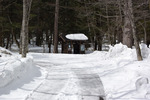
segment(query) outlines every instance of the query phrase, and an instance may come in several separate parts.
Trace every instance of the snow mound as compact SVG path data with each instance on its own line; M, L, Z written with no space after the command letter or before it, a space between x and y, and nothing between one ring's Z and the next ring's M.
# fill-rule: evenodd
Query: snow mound
M13 55L11 54L13 53L8 50L1 47L0 48L0 55L2 56Z
M108 55L107 56L111 58L121 57L130 59L135 60L137 59L136 52L136 50L134 49L129 48L125 45L122 44L122 43L118 43L120 44L116 44L115 46L110 46L110 48L108 52ZM150 50L147 46L147 45L142 43L141 45L140 43L141 53L143 58L147 58L150 57L149 53L150 55Z
M150 50L147 46L146 44L142 43L141 45L140 43L141 53L143 58L148 58L149 54L150 54Z
M0 87L3 87L7 85L13 81L13 80L21 78L23 75L27 74L27 72L31 69L33 64L33 60L30 58L18 58L12 57L8 59L8 61L2 63L0 67L1 67L0 70Z
M148 78L142 77L143 78L139 78L136 82L135 85L136 83L136 89L139 90L143 85L148 84L149 84L149 82Z
M147 100L148 99L149 100L150 98L150 86L148 78L144 77L143 77L141 78L140 78L137 80L135 86L136 84L136 91L134 95L137 97L135 98L145 98ZM139 95L136 95L137 94Z
M110 48L108 52L107 56L111 58L116 57L122 57L132 59L136 59L136 56L135 49L128 48L127 46L122 44L123 43L119 43L119 44L114 45L116 46L110 46Z
M21 78L23 75L27 74L28 71L31 70L31 69L33 65L33 59L29 57L25 58L22 58L18 56L13 55L13 53L12 53L8 50L1 47L0 48L0 56L1 54L0 61L0 88L5 86L12 82L13 80Z
M113 47L113 45L112 47L111 45L108 53L110 57L118 56L119 55L124 51L128 49L128 47L127 46L122 44L123 43L117 44Z

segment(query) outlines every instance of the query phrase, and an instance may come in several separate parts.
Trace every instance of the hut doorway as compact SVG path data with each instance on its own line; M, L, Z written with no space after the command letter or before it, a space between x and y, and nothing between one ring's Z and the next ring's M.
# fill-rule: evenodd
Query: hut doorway
M80 44L79 43L75 43L74 45L73 43L74 50L74 54L80 54Z

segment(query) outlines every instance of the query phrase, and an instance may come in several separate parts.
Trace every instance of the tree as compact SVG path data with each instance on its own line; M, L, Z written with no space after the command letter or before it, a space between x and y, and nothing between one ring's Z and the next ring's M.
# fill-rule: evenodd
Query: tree
M132 8L130 0L124 0L124 6L123 10L124 14L124 21L123 36L123 44L126 45L130 48L132 48L133 44L133 38L132 31L131 20L134 20L130 18L132 17L130 16L132 16L130 12L132 12L130 10L132 9L131 6Z
M1 46L5 45L3 43L3 39L4 37L3 38L4 34L3 32L4 28L4 21L5 19L3 15L4 10L3 12L4 7L2 3L0 3L1 16L0 17L0 30L1 28L0 33L0 46ZM4 0L0 1L3 2L3 1Z
M31 6L32 0L23 0L23 13L22 26L20 39L21 43L20 48L22 56L22 57L26 57L26 55L28 47L28 31L29 19Z
M124 22L125 20L124 25L123 40L123 44L124 44L131 48L132 46L132 41L133 39L134 37L134 42L136 50L137 56L137 58L139 61L142 60L141 52L140 49L136 34L136 28L134 20L133 9L132 4L132 0L124 0ZM133 38L131 37L133 36Z
M58 53L58 24L59 10L59 0L56 0L55 11L55 16L54 29L54 53Z

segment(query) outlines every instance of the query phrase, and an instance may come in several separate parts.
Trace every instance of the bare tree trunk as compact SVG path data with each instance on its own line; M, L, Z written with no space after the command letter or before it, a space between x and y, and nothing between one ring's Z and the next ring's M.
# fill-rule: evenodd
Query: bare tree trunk
M97 35L95 33L94 40L94 50L97 50Z
M100 34L98 37L98 50L101 51L102 51L102 36Z
M118 43L120 43L121 42L122 44L123 40L122 28L120 28L120 30L119 28L117 32L118 36Z
M8 34L7 38L6 49L10 48L9 47L10 41L10 35Z
M3 28L4 24L3 20L0 21L2 24L2 26L0 32L0 46L2 46L3 48L4 44L4 39L3 41L4 35L3 31L4 27ZM2 15L0 16L3 16L3 11L4 13L3 9L3 5L0 5L1 7L1 13ZM4 0L2 0L2 1L3 1Z
M149 10L150 8L150 0L148 0L149 4Z
M9 48L11 51L11 47L13 43L13 35L11 33L10 38Z
M121 1L119 0L117 0L119 11L119 24L117 30L117 35L119 44L120 42L123 43L123 29L125 28L122 27L123 21L123 16L122 18L123 14L122 16L122 10Z
M20 50L22 51L20 51L22 55L22 57L26 57L27 50L28 46L28 30L29 18L31 6L32 0L23 0L23 18L22 23L21 36L20 35L21 39L21 45L20 48L21 46Z
M130 18L131 17L128 17L132 15L129 13L131 9L130 2L130 0L123 0L125 1L124 4L124 10L123 8L124 14L124 23L123 36L123 44L129 46L127 47L132 48L133 44L133 40L132 29Z
M52 39L53 34L50 33L50 35L48 41L49 53L53 52L51 51Z
M111 43L115 45L116 43L116 30L113 34L113 43Z
M136 27L134 21L133 9L132 4L132 0L129 0L129 5L130 3L129 9L130 7L130 13L131 17L129 18L132 20L130 20L132 28L133 36L136 50L138 62L139 61L143 60L142 59L141 50L140 49L138 40L136 34Z
M4 32L0 31L0 46L3 46L3 33Z
M90 35L90 41L93 48L94 46L94 42L91 30L91 24L90 26L91 21L89 16L87 16L87 21L88 31ZM86 0L82 0L84 1L84 6L86 14L90 13L89 12L88 10L89 10L86 3ZM90 4L90 1L89 2Z
M56 0L55 12L55 16L54 29L54 53L58 53L58 23L59 9L59 0Z
M146 27L145 18L144 20L144 26L142 23L138 23L142 26L144 33L144 42L146 45L147 41L147 36Z
M13 31L13 28L11 28L11 30L12 36L14 41L18 47L19 48L20 48L20 44L17 40L15 35Z
M144 32L144 42L146 45L147 41L147 36L146 27L146 25L147 27L146 22L144 17L144 28L143 26Z
M129 23L131 27L131 31L133 35L135 47L136 48L136 52L138 61L141 61L142 59L141 51L139 45L138 40L136 34L136 27L134 21L133 9L132 4L132 0L124 0L126 1L125 4L126 5L125 9L126 7L125 16L126 17L128 18L127 23L129 21L128 25ZM124 29L127 30L128 30L128 28Z

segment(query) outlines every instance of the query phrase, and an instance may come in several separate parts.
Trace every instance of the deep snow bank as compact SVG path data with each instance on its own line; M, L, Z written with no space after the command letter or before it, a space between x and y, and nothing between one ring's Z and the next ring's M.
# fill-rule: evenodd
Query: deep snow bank
M149 75L150 69L150 49L144 44L142 44L140 45L142 56L145 59L142 61L137 61L137 58L135 49L126 48L128 47L124 45L120 44L116 44L113 48L111 45L110 49L106 55L106 60L110 66L106 67L100 70L104 70L103 72L98 75L101 77L105 90L107 100L142 100L149 100L150 98L150 82L149 84L150 77L150 73Z
M121 44L123 43L118 43L120 44L116 44L115 46L110 46L110 48L107 55L108 58L116 58L117 57L122 58L126 58L132 60L137 60L136 50L134 49L129 48L125 45ZM141 45L140 43L141 52L142 56L145 60L146 57L147 59L150 54L150 50L147 46L147 45L142 43Z
M8 50L1 47L0 48L0 54L1 58L3 56L9 56L13 54L13 53Z
M135 61L136 57L136 53L135 49L128 48L127 46L122 44L122 43L118 44L114 45L116 46L110 46L110 48L107 55L109 59L110 58L116 58L117 57L122 58L126 58L132 60L134 59Z
M20 78L25 75L29 73L27 73L30 69L31 71L32 65L33 67L33 62L32 58L22 58L18 56L16 56L12 53L9 51L5 49L0 47L0 56L1 54L0 61L0 87L3 87L7 85L14 80Z

